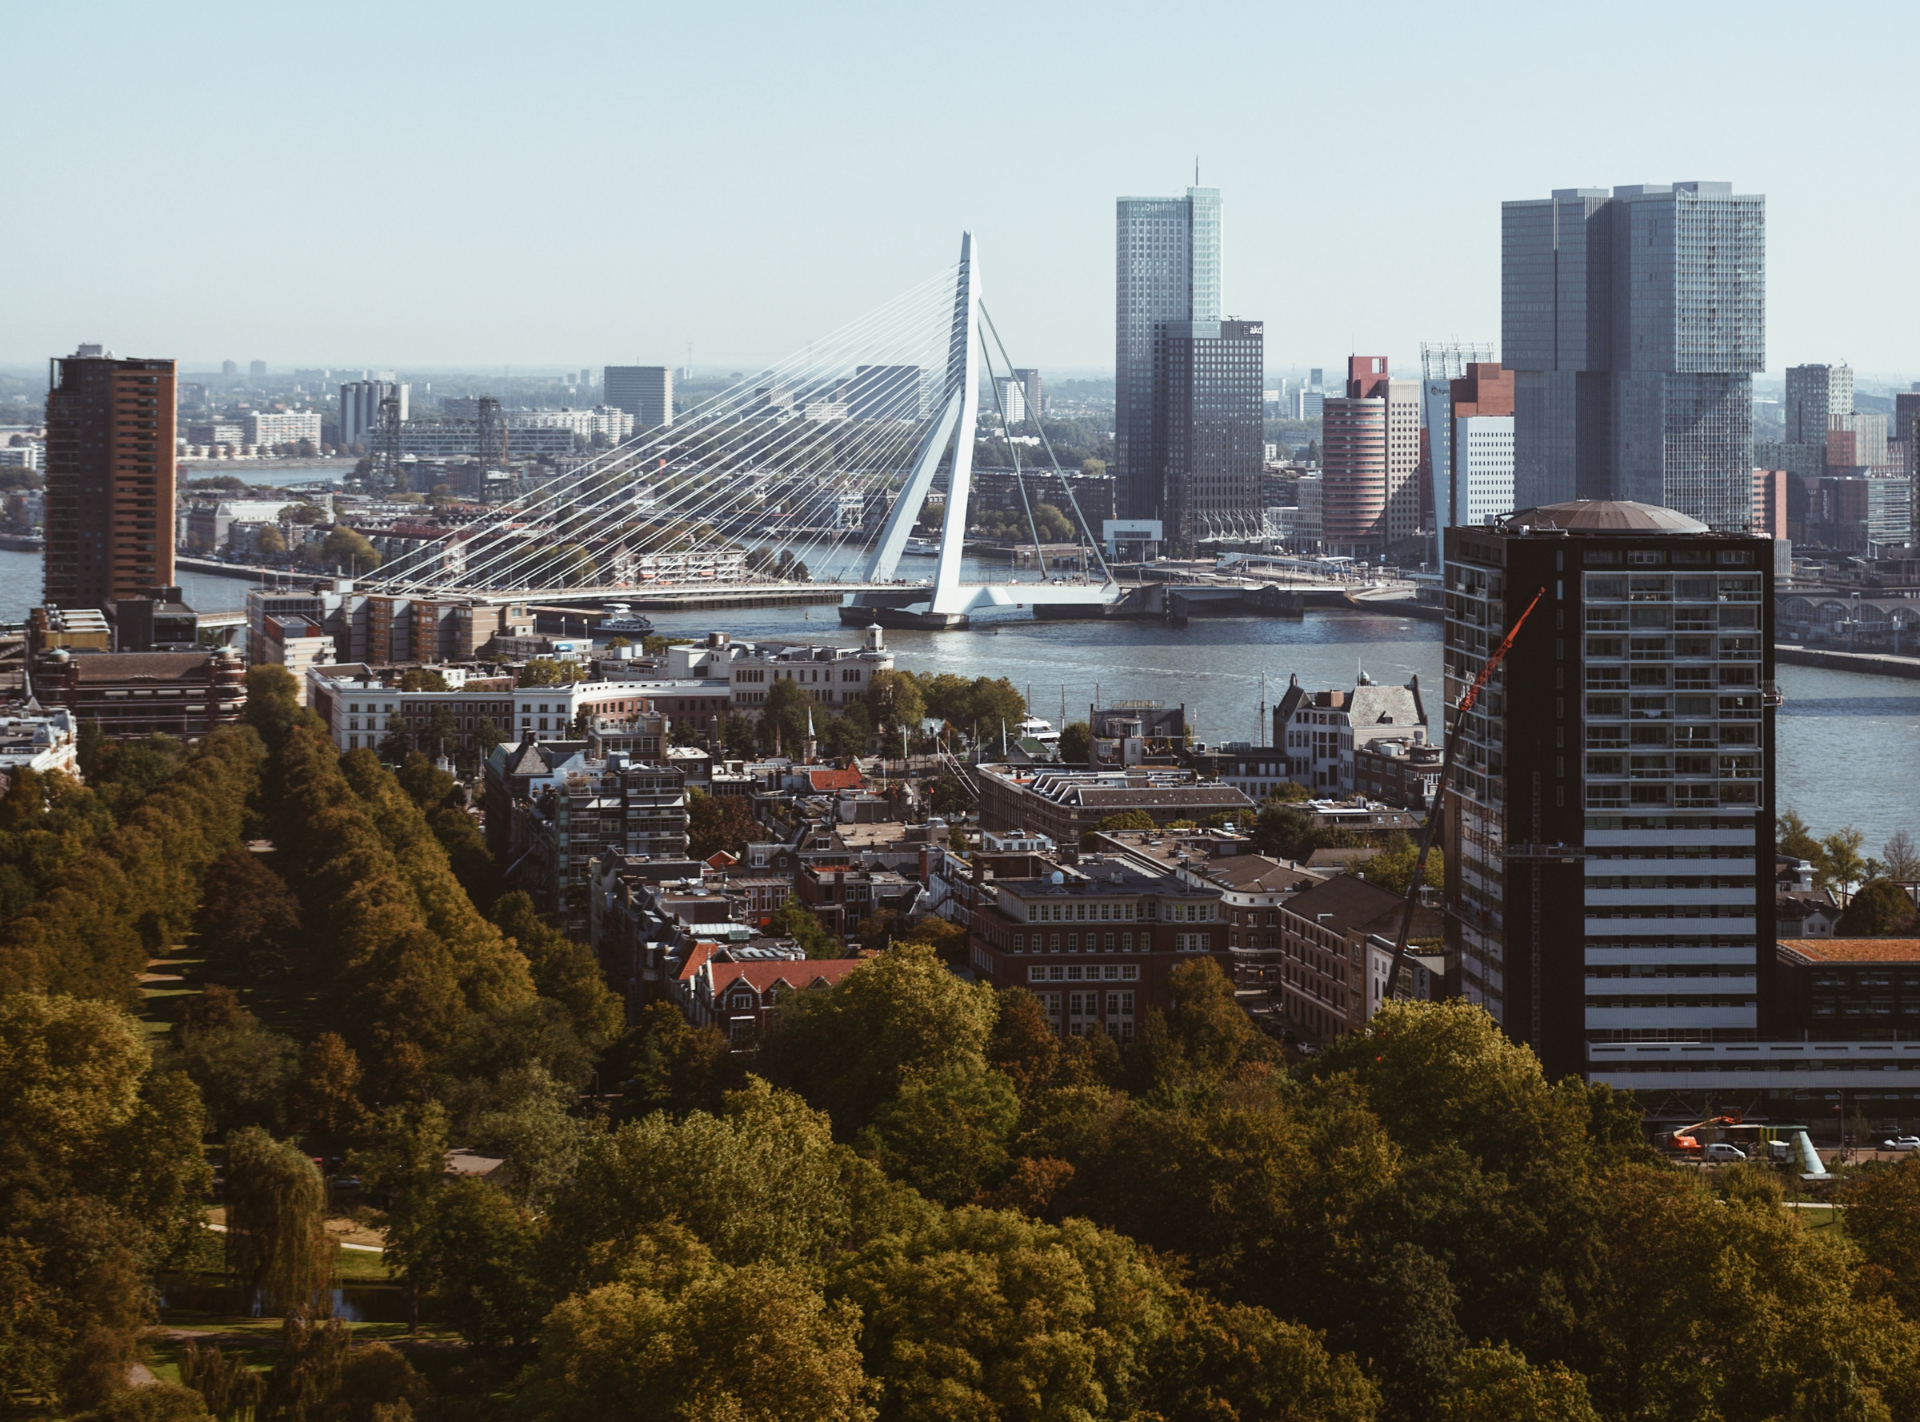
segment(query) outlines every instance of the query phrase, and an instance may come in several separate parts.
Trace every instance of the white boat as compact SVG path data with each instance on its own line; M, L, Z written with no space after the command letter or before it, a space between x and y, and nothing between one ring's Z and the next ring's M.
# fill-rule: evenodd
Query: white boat
M939 554L939 546L936 541L918 537L909 537L904 546L903 553L933 556Z
M594 627L596 631L610 634L639 633L649 633L653 631L653 623L644 616L634 614L630 605L622 603L608 604L605 614Z
M1059 744L1060 735L1047 720L1035 717L1022 721L1016 728L1016 735L1022 739L1030 738L1050 746Z

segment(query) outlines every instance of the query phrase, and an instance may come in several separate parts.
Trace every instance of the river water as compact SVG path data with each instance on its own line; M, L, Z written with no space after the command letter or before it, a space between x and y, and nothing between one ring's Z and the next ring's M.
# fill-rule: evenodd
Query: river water
M1430 720L1438 721L1441 659L1438 623L1355 612L1313 612L1300 622L1271 619L1196 619L1182 629L1151 623L1000 622L997 629L944 633L891 630L885 635L901 666L923 671L1006 677L1028 694L1034 713L1054 721L1084 719L1090 702L1132 699L1185 705L1197 737L1210 743L1267 740L1260 713L1263 692L1270 707L1294 675L1308 687L1350 686L1360 670L1378 681L1402 682L1418 674ZM1776 673L1786 701L1779 715L1778 801L1798 811L1819 833L1850 824L1862 831L1869 853L1902 828L1920 839L1920 682L1784 665ZM723 629L737 638L842 641L851 637L831 607L651 614L659 631L689 637ZM19 622L40 597L40 555L0 551L0 621ZM247 584L239 580L181 572L188 601L203 612L243 609Z

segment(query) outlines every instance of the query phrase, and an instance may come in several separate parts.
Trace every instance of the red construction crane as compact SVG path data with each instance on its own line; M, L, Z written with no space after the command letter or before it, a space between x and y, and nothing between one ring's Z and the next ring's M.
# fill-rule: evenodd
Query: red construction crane
M1460 701L1445 744L1442 769L1431 799L1418 855L1406 893L1402 915L1383 994L1383 1001L1390 1001L1398 994L1408 938L1435 830L1444 812L1445 800L1454 765L1458 741L1466 717L1493 673L1510 650L1521 628L1543 597L1545 589L1541 587L1515 620L1503 639L1489 657Z

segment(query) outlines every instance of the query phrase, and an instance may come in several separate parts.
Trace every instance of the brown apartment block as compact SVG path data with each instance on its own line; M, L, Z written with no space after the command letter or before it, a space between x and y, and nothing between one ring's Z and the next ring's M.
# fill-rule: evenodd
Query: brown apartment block
M151 589L174 584L176 378L173 360L117 359L84 345L75 356L54 360L47 409L45 602L65 608L101 608L118 600L147 597Z

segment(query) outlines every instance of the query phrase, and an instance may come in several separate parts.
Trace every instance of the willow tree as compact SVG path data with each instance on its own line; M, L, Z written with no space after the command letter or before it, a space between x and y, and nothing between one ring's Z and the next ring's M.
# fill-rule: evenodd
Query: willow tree
M264 1307L326 1313L336 1248L325 1230L326 1187L318 1169L295 1145L278 1141L261 1129L249 1128L230 1136L227 1155L227 1267Z

